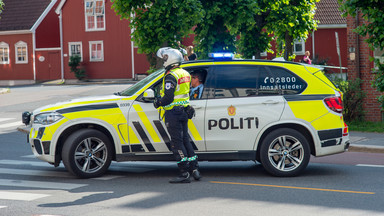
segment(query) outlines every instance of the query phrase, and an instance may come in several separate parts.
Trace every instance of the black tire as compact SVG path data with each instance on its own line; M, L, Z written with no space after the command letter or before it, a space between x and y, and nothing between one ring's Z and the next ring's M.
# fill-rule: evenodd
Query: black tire
M106 135L99 131L94 129L82 129L71 134L65 142L62 151L62 158L65 168L71 173L81 178L91 178L98 177L104 174L110 166L112 158L112 147L111 142Z
M308 141L301 133L293 129L287 128L281 128L273 131L268 134L265 138L261 144L260 151L260 158L262 165L269 174L280 177L285 177L296 176L300 174L307 166L309 162L310 156L310 149Z

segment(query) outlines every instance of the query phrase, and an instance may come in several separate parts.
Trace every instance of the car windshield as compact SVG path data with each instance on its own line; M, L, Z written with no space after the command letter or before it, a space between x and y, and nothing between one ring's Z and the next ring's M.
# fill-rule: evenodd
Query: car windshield
M142 80L138 82L132 86L116 94L126 96L131 96L133 95L142 88L148 83L150 82L157 77L162 73L164 73L165 70L163 69L159 69L148 76Z

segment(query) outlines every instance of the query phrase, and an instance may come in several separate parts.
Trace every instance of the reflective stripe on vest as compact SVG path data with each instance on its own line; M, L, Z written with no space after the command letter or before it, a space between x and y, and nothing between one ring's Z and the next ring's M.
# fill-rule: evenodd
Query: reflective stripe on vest
M177 81L177 86L175 87L174 98L174 99L171 104L164 106L165 111L166 110L170 110L175 106L180 106L178 105L186 106L190 104L189 101L190 80L190 74L186 71L182 69L178 68L171 70L169 73L174 76ZM164 95L165 83L165 77L164 75L162 86L162 88L160 92L161 97L165 96Z

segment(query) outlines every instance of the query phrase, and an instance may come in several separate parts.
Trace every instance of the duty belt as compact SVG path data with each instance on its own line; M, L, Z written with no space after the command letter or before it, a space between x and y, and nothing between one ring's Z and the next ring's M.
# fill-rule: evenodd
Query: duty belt
M164 106L164 108L168 108L172 106L186 105L189 104L189 100L187 101L181 101L172 103L168 105Z

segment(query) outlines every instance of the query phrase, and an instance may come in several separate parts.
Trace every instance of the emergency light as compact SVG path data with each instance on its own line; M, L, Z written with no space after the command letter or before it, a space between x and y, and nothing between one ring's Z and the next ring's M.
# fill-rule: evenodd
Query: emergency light
M233 59L234 56L233 53L209 53L209 58L218 59Z

